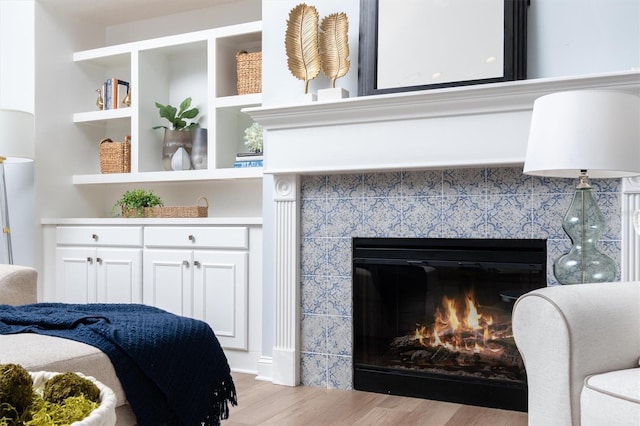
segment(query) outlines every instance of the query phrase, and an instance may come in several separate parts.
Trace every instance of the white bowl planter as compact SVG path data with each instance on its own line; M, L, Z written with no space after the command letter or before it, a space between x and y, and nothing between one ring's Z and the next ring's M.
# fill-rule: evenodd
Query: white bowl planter
M75 373L88 379L97 385L100 391L99 406L95 409L84 419L80 421L72 423L72 426L113 426L116 422L116 397L114 392L108 387L93 377L84 375L80 373ZM36 391L41 393L44 387L45 382L57 375L62 373L54 372L41 371L39 372L29 372L33 381L33 386Z

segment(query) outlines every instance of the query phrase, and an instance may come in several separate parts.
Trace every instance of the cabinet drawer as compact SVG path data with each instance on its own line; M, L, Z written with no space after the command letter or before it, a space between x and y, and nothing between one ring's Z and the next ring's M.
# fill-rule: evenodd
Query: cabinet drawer
M191 248L221 248L248 249L248 229L245 227L161 227L144 227L144 243L146 247L168 247Z
M76 226L58 226L56 229L56 243L59 245L78 245L101 246L129 246L142 247L142 227L131 227L109 226L94 227Z

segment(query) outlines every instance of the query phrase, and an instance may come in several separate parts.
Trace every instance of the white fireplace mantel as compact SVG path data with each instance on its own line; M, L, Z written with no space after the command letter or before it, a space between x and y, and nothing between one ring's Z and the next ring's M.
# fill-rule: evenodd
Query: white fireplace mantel
M589 89L619 90L640 94L640 71L621 72L558 78L537 79L361 97L354 97L340 100L292 105L251 108L242 110L265 127L265 158L264 173L271 174L340 172L425 168L515 165L523 164L533 101L539 96L559 91Z
M275 329L272 362L272 381L277 384L295 385L299 383L300 350L299 207L299 179L301 174L396 170L400 169L480 167L523 164L533 102L538 97L558 91L590 89L617 90L640 94L640 71L614 73L561 78L541 79L344 99L337 101L254 108L242 110L265 127L265 174L273 175L273 224L274 246L269 249L274 253ZM622 263L623 279L640 279L640 273L634 269L640 242L628 223L631 209L640 208L640 197L636 193L623 196ZM633 187L628 192L640 192Z

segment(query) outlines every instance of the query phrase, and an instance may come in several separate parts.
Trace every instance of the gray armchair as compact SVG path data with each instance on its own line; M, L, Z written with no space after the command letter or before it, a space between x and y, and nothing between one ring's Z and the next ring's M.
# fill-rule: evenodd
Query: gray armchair
M515 340L524 360L528 383L528 417L530 425L608 425L640 425L640 369L638 365L640 357L640 282L579 284L541 288L521 296L514 306L512 320Z
M37 271L30 267L16 265L0 264L0 304L17 305L37 303Z

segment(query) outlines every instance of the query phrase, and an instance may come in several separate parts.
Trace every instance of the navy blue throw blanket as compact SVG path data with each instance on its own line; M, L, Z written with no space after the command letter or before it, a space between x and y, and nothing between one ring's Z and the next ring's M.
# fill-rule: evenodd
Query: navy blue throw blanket
M228 403L237 404L235 388L226 357L213 331L205 322L175 315L154 307L135 304L73 304L41 303L30 305L16 306L0 305L0 334L35 333L65 338L89 344L99 349L109 357L140 425L219 425L221 419L228 419Z

